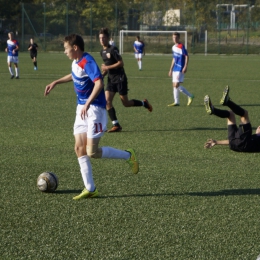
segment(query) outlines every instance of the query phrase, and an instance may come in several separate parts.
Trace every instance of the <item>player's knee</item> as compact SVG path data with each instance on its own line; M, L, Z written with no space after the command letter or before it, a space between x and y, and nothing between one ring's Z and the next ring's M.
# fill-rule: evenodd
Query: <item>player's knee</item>
M86 154L86 151L84 147L82 146L75 145L74 148L74 150L75 152L78 157L82 156Z
M243 117L248 118L249 116L249 115L248 111L244 109L244 113Z
M91 158L97 159L102 157L102 150L101 148L97 148L92 146L87 146L87 155Z
M128 102L122 101L123 106L126 107L131 107L132 105L132 104Z

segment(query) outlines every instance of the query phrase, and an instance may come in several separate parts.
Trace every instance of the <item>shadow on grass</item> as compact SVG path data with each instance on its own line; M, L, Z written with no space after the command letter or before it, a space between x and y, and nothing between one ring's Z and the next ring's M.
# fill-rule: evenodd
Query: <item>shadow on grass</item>
M187 193L184 195L195 196L229 196L246 195L260 195L260 189L231 189L229 190L224 190L208 192L195 192Z
M57 190L53 193L60 194L78 194L82 192L82 190Z
M100 195L97 199L113 198L117 198L138 197L155 197L176 196L196 196L201 197L222 196L227 196L248 195L260 195L260 189L229 189L231 190L209 191L202 192L176 193L172 193L144 194L132 194L112 195ZM57 194L78 194L82 192L82 190L58 190L53 193Z
M227 130L227 127L221 128L211 127L213 128L207 127L196 127L194 128L176 129L173 128L169 129L152 129L154 130L148 129L144 129L142 130L138 129L138 132L170 132L175 131L173 132L184 131L197 131L214 130L218 131ZM115 132L118 134L123 134L127 132L132 132L136 133L136 130L124 130L120 132ZM107 133L110 134L112 133Z

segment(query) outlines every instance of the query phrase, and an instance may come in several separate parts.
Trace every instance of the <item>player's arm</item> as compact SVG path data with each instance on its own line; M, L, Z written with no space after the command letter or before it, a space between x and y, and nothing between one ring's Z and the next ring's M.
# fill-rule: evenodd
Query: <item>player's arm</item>
M54 81L46 86L44 94L44 96L47 96L54 87L58 84L66 83L72 81L72 74L69 74L59 79Z
M15 52L19 50L19 45L17 44L15 49L12 51Z
M172 61L168 75L171 77L172 76L172 72L174 65L174 59L173 57Z
M113 69L119 68L124 66L124 64L123 60L118 60L117 62L111 65L108 65L108 66L104 64L101 65L102 76L104 72L105 73L107 74L108 72L108 70Z
M204 148L211 148L216 145L229 145L229 140L218 140L210 139L204 144Z
M81 111L81 117L83 120L87 116L87 112L91 104L96 98L104 87L103 81L102 79L98 79L94 82L95 84L91 94L87 100L84 106Z
M185 63L183 68L182 73L186 73L187 71L188 64L189 60L189 56L187 55L185 55Z

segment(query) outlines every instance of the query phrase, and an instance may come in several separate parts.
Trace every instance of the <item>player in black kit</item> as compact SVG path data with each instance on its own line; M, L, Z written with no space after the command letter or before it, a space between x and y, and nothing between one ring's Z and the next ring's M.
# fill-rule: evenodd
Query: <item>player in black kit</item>
M100 43L103 48L100 53L101 56L104 62L101 67L102 74L104 78L108 73L108 78L107 85L105 91L106 100L107 102L106 107L109 116L114 126L106 132L118 132L122 130L122 128L120 125L116 116L116 112L113 106L112 102L116 92L118 92L123 105L126 107L140 106L144 106L148 111L152 112L152 107L148 100L144 99L143 101L133 99L128 101L128 86L127 77L124 70L124 64L121 56L119 53L118 48L109 44L109 33L107 28L101 28L99 33L99 37Z
M252 134L252 127L249 118L248 111L243 108L232 101L229 96L229 86L226 86L223 92L223 95L220 101L221 105L229 107L231 111L219 109L214 107L211 102L210 97L207 95L205 96L204 101L206 112L211 115L212 114L217 116L221 118L227 118L228 130L228 140L216 140L210 139L205 143L204 148L210 148L216 145L228 145L231 150L239 152L250 152L255 153L260 152L260 126L257 127L255 134ZM237 128L235 115L240 116L241 123Z
M28 45L28 49L30 52L30 56L33 62L34 66L34 70L37 70L38 69L37 64L37 59L36 61L37 55L38 44L37 46L36 42L35 44L33 38L30 39L30 44Z

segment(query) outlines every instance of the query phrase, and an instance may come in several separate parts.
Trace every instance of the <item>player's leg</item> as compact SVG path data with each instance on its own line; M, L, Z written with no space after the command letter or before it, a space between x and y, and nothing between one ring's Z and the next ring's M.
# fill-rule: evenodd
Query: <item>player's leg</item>
M123 159L127 161L131 166L133 173L137 173L139 168L134 151L131 149L125 151L123 150L116 149L112 147L103 147L99 148L99 144L100 138L104 135L104 131L106 127L107 121L106 111L101 108L91 106L91 116L88 117L88 121L87 146L86 151L87 149L87 155L91 158L98 159L102 158L117 159Z
M14 63L15 71L16 75L16 79L19 79L19 72L18 63L16 63L18 62Z
M82 193L77 196L73 197L74 200L76 200L84 198L94 197L98 196L98 192L95 186L92 174L92 168L89 156L87 154L87 149L86 151L87 143L87 139L88 123L87 119L83 120L82 121L81 114L81 110L83 106L82 105L78 105L76 113L76 117L74 125L75 148L75 152L77 156L79 165L80 166L80 170L85 188L83 189Z
M11 75L11 79L15 78L14 77L13 71L12 68L11 59L12 57L11 56L7 56L7 59L8 69Z
M139 69L141 72L142 68L142 55L140 52L139 57L139 61L138 66L139 64Z
M188 97L188 101L187 105L189 106L193 101L194 97L194 95L192 94L182 85L184 80L184 73L180 72L179 75L179 91Z
M229 94L230 89L229 86L226 86L224 89L222 97L220 101L220 105L221 104L224 106L228 106L235 114L240 116L241 118L241 122L242 124L246 124L250 122L249 119L248 111L244 109L243 108L232 101L231 100Z
M233 111L230 111L219 109L213 106L213 105L209 96L207 94L204 98L204 103L206 111L209 115L215 115L221 118L230 118L231 122L233 119L233 115L231 115L231 112Z
M116 92L109 91L112 90L112 84L111 87L108 86L105 92L106 102L107 102L106 107L106 109L108 113L110 120L112 121L113 127L106 132L108 132L112 133L113 132L118 132L122 130L122 127L120 125L116 115L116 111L114 107L113 106L112 102L116 93Z
M167 105L170 107L175 106L179 106L179 81L178 76L176 72L172 72L172 76L173 88L173 97L174 103Z
M122 104L126 107L138 107L142 106L148 110L148 111L152 112L153 109L152 106L147 99L142 100L144 101L134 99L130 100L128 99L128 95L120 95L120 97Z
M139 69L139 54L137 53L135 53L135 58L137 62L138 67Z
M33 56L33 58L34 70L37 70L38 69L37 64L37 58L36 60L37 55L36 52Z
M150 112L152 112L153 109L151 104L149 103L147 99L142 100L144 101L134 99L130 100L128 98L128 83L126 75L123 80L119 83L117 85L117 90L120 96L121 101L124 106L127 107L137 107L142 106L148 110Z

